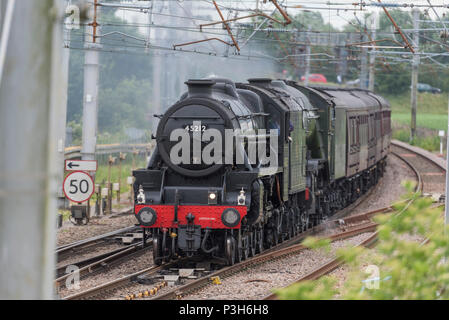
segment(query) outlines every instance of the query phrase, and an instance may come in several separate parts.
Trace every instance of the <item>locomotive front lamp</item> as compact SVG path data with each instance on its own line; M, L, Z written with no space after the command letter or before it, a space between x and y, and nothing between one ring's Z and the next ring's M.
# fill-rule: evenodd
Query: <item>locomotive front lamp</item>
M240 214L236 209L230 208L224 211L221 218L224 225L231 228L235 227L239 224L240 220Z
M139 192L137 196L137 200L138 204L144 204L146 201L145 194L142 186L139 187Z
M218 196L216 191L209 191L208 194L208 204L217 204L218 202Z
M240 207L241 206L245 205L246 199L245 190L244 192L243 187L237 199L237 202Z
M151 208L144 208L140 210L137 215L137 218L141 225L149 227L150 226L154 225L157 219L157 215L155 211Z

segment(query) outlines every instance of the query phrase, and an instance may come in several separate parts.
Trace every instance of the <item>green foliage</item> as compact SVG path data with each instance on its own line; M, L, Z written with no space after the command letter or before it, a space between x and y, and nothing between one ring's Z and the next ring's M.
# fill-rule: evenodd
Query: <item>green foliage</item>
M119 166L120 165L116 164L111 167L111 183L119 183L119 176L121 176L121 186L120 190L121 194L125 194L130 192L130 187L127 183L127 178L132 175L133 168L131 160L127 159L126 161L122 163L122 169L120 174ZM98 169L95 176L95 184L99 184L103 187L106 187L107 185L109 174L109 165L105 164L99 164ZM136 160L136 169L145 167L146 161L141 158ZM96 194L93 194L92 201L96 201Z
M314 249L318 249L323 248L327 250L325 251L329 251L330 249L330 245L331 241L329 239L321 238L308 237L303 241L303 245L310 248Z
M447 130L447 124L448 120L447 111L448 98L446 94L418 93L417 121L418 135L413 141L410 141L410 124L411 120L410 101L410 92L409 90L401 94L391 94L385 95L392 107L393 138L420 147L429 151L439 151L440 145L440 141L437 130Z
M82 127L81 123L75 121L71 121L67 123L67 126L72 128L72 145L81 145L82 139Z
M446 115L448 111L448 95L444 94L418 93L417 98L417 107L418 115L423 114L429 114ZM393 114L410 114L411 96L410 90L408 90L401 94L386 94L384 95L388 100L392 106Z
M307 31L310 27L310 30L316 31L327 32L332 32L337 30L329 23L325 23L321 12L317 11L313 12L314 11L302 11L293 17L293 24L295 28L299 28Z
M409 63L401 63L397 64L388 64L388 72L377 72L376 74L375 91L384 94L400 94L408 91L410 86L411 73L411 69Z
M417 127L424 128L436 130L447 130L447 115L433 114L429 114L417 112ZM392 113L392 120L401 124L410 125L411 117L411 113Z
M132 55L112 53L105 50L100 52L99 107L98 130L100 134L108 133L113 135L120 132L125 128L133 127L143 129L149 126L146 115L151 113L152 106L150 102L151 92L151 80L152 74L151 59L144 55ZM80 126L82 120L84 81L84 50L71 50L70 57L67 121ZM103 8L100 15L103 35L112 31L120 31L138 37L142 37L137 28L123 27L124 21L115 15L116 9ZM102 40L106 46L107 41L118 41L110 37ZM73 34L74 39L77 34Z
M147 124L146 115L150 110L149 104L151 93L151 87L149 82L142 80L137 80L133 77L127 79L123 79L115 88L104 88L100 93L99 97L100 103L98 120L100 128L104 131L111 132L115 132L119 129L126 127L131 127L144 128Z
M406 202L396 205L395 209L403 213L399 215L375 217L379 225L378 229L379 245L373 250L356 247L341 248L337 252L337 256L348 265L349 273L342 287L337 290L335 286L336 280L332 276L328 276L316 282L309 281L276 291L281 299L332 299L337 294L340 299L379 299L383 300L426 299L437 299L444 300L449 299L449 264L446 259L449 254L449 228L444 226L441 207L432 207L432 201L427 198L419 198L411 193L406 196L416 198L411 206L406 207ZM366 280L376 276L371 273L367 266L380 270L378 288L371 288ZM406 186L411 191L414 184L409 182ZM424 238L430 239L426 245L421 242Z
M388 9L389 13L396 23L404 29L409 29L413 28L413 20L411 15L410 12L399 9L392 9L394 10ZM395 32L396 31L392 23L388 17L383 11L380 16L379 23L379 29L382 31L391 31Z

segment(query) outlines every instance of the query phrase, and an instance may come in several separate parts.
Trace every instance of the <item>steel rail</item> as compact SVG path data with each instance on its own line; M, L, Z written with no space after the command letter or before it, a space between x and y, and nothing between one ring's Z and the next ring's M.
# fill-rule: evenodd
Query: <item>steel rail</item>
M69 254L75 251L80 249L84 249L92 245L95 245L100 242L100 243L111 237L116 236L120 234L131 232L135 230L139 230L139 228L135 226L131 226L124 228L96 236L78 241L65 245L60 246L56 249L56 253L58 257L58 261L60 261L64 258Z
M342 232L328 237L332 241L336 241L362 233L374 231L377 225L370 220L372 216L381 212L388 212L393 208L389 205L388 207L380 208L361 214L341 219L341 215L335 219L326 222L312 228L289 240L287 240L276 246L265 251L257 256L233 266L227 267L218 271L212 275L200 279L186 286L201 286L207 284L209 277L216 275L225 274L233 270L238 270L233 272L236 273L241 268L245 268L249 265L255 263L259 264L271 259L270 257L280 258L286 255L292 254L291 252L296 250L300 251L306 249L303 245L298 243L308 236L315 234L326 228L338 226L345 228ZM344 214L347 214L361 204L373 191L376 187L372 187L369 191L363 195L352 204L344 210ZM178 296L180 289L176 289L156 298L163 299L171 294L173 296ZM355 223L366 221L360 225L354 227L350 226ZM343 226L340 225L343 221ZM262 261L259 263L256 261Z
M277 259L308 249L301 244L295 244L285 248L276 247L254 257L235 265L221 269L210 275L154 298L155 299L176 299L209 284L211 277L218 276L225 278L255 265L258 265L270 260ZM133 279L142 274L152 274L169 267L178 262L178 260L158 267L152 267L107 283L78 294L67 297L65 299L87 299L115 289L129 285ZM343 220L345 225L361 221L368 220L376 213L391 211L394 205L381 208L362 214L346 218L347 219L332 220L308 230L307 232L298 236L303 239L307 235L316 233L318 229L330 224L337 225ZM376 231L377 224L370 221L356 227L328 237L331 241L335 241L345 239L363 233ZM332 261L327 264L315 269L315 277L319 277L319 273L327 274L339 266L342 262L336 261ZM416 188L415 194L419 193L422 189L423 182L419 173L407 160L399 157L413 169L418 181ZM377 231L374 234L360 244L369 247L373 246L377 240ZM413 202L414 198L412 198L404 209L396 214L400 214ZM278 246L283 245L290 241L286 241ZM314 275L307 275L312 279Z
M102 293L106 293L121 287L125 287L131 283L133 279L139 275L146 273L149 275L157 272L165 268L169 268L179 261L175 261L160 267L164 267L164 268L152 269L154 268L145 269L129 276L103 284L78 294L71 296L65 298L69 300L74 299L86 299L98 296ZM375 230L376 224L369 221L358 226L329 237L332 241L336 241L362 233ZM274 248L266 250L263 254L276 256L280 254L288 255L291 250L300 250L308 249L299 244L294 245L287 241L285 241ZM374 214L388 210L389 207L378 209L362 214L344 219L346 227L352 223L367 220ZM323 225L319 225L308 230L303 234L299 234L300 239L304 239L307 235L311 235L323 229ZM89 274L94 271L90 265L80 269L81 275ZM339 224L337 220L333 220L326 223L327 226ZM56 280L61 284L68 277L67 275ZM97 269L104 265L103 260L96 263ZM283 248L287 243L291 247ZM237 268L237 264L232 267ZM263 259L260 255L254 258L260 257ZM248 263L247 261L241 263Z
M211 284L211 278L218 277L222 279L228 277L252 267L271 261L283 258L290 255L296 254L309 248L301 244L297 244L292 246L274 251L263 253L242 262L219 270L214 273L194 281L178 288L176 288L168 292L155 297L151 300L163 300L180 299L185 296L192 293L192 292ZM353 229L332 235L328 237L324 237L324 239L328 239L333 242L346 239L362 233L373 232L377 227L377 223L369 222Z
M286 287L305 281L310 280L316 280L329 273L336 269L344 263L340 258L335 258L320 266L310 272L299 279L293 283ZM374 247L378 240L378 234L376 231L375 233L354 247L365 247L370 248ZM277 300L277 295L274 293L272 293L261 300Z
M127 250L128 246L124 247L123 247L109 251L108 252L85 259L75 262L66 264L57 268L56 271L57 278L61 277L66 271L68 266L76 266L80 268L92 264L96 262L104 259L122 251Z
M134 273L106 283L100 285L89 289L82 292L65 297L64 300L83 300L96 297L107 294L113 291L130 285L134 279L142 275L151 275L156 273L167 268L169 268L179 263L180 259L175 261L171 262L158 266L149 267Z
M303 232L294 238L283 242L275 247L265 250L264 253L288 247L299 243L309 236L312 236L324 230L331 228L343 228L343 230L354 226L354 224L359 223L365 221L369 221L375 215L381 213L388 213L392 211L395 204L393 205L376 209L360 214L347 217L339 216L340 217L332 216L333 219L320 224L314 227ZM347 210L346 214L349 214Z
M446 171L446 167L441 163L440 163L434 159L424 153L419 153L416 149L415 147L410 146L400 143L396 141L392 141L391 144L393 146L401 148L418 155L419 156L420 156L431 162L444 171Z
M118 264L146 251L152 249L152 246L142 248L141 244L135 244L127 247L123 250L91 264L85 266L81 268L77 271L80 277L83 278L89 275L95 274L107 268ZM66 280L73 274L69 273L60 277L54 281L54 285L56 292L59 292L65 285Z
M339 257L333 259L313 270L285 288L294 284L302 282L308 280L316 280L329 273L336 269L344 263ZM390 152L407 164L414 172L416 176L418 182L415 188L415 192L413 197L407 201L406 206L400 211L394 214L393 218L396 216L400 215L415 201L416 197L423 189L424 184L420 173L408 160L394 152ZM377 231L368 238L354 247L365 247L370 248L374 247L377 243L378 239L378 233ZM277 300L277 294L273 293L262 299L265 300ZM432 162L434 161L423 156L425 158ZM426 240L421 243L424 244L428 242Z

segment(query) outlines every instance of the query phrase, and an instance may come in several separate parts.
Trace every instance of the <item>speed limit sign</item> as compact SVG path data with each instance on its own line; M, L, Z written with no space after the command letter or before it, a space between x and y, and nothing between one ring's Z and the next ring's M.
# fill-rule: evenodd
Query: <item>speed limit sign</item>
M73 202L80 203L84 202L90 199L94 192L94 182L91 176L84 172L78 171L70 174L65 178L63 186L63 190L65 195L69 200Z

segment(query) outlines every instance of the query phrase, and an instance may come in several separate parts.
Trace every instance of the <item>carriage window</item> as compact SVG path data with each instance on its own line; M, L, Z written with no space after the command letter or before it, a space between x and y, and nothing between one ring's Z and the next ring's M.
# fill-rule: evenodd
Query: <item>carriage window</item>
M353 118L351 118L349 119L350 131L350 145L352 146L354 144L353 141L354 140L353 137L354 137L353 130Z
M360 129L359 131L360 125L360 115L359 117L358 115L356 124L357 136L357 145L360 145Z

